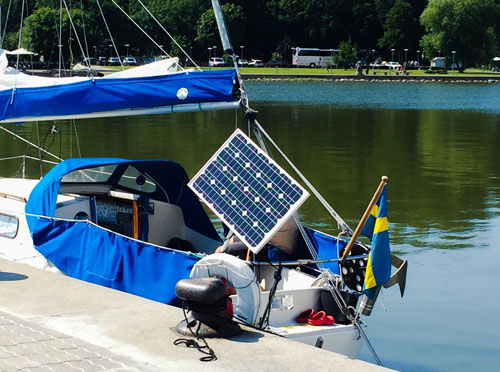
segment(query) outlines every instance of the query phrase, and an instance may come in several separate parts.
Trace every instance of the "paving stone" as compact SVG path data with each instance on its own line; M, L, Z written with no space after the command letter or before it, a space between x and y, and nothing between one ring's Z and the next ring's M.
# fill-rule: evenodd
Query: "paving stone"
M23 369L19 372L53 372L53 370L49 367L51 366L41 365L43 366L29 368L25 369Z
M87 359L87 360L91 361L97 365L102 366L105 370L109 370L117 368L122 368L126 366L123 363L117 362L108 357L99 357L101 358L97 358Z
M32 347L31 349L28 345L30 344L17 344L13 345L10 345L1 347L0 350L0 356L3 349L7 353L11 353L15 356L22 356L32 354L33 352Z
M0 359L0 371L14 371L17 369L16 366L8 361L11 359Z
M140 372L158 370L152 366L145 366L127 357L116 355L108 349L87 343L81 340L28 322L11 315L0 312L0 372L71 372L75 371L84 372Z
M14 365L17 370L24 369L24 368L37 367L41 365L37 362L32 360L28 357L24 356L13 357L15 358L4 359L9 363L13 365Z
M75 348L73 349L66 349L65 351L73 355L78 357L80 359L85 359L96 358L100 357L100 354L90 351L87 350L83 348Z
M51 351L46 353L45 355L47 355L50 359L55 361L59 363L61 363L78 360L82 359L75 355L69 353L64 350L54 350L56 351Z
M96 364L90 359L85 359L87 360L82 360L70 362L70 364L76 368L81 368L83 371L88 372L96 372L107 371L102 365Z
M51 371L54 372L87 372L83 370L83 369L75 367L66 362L64 363L52 364L49 366Z
M67 341L71 339L54 339L52 340L44 341L44 344L48 346L54 348L52 349L56 350L72 349L76 347L69 341Z

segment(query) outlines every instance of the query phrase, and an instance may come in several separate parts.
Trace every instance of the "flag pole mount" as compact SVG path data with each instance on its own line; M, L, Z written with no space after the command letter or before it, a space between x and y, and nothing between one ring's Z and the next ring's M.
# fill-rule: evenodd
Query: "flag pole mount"
M350 253L366 221L370 214L372 209L388 180L388 176L382 176L381 181L376 191L366 209L352 236L345 248L341 263L343 262Z

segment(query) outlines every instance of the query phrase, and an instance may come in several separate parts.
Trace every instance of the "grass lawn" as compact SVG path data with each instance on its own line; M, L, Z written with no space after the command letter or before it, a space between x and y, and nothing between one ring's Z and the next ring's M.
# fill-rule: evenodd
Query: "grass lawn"
M336 69L328 70L319 68L315 69L311 68L305 68L281 67L276 70L276 68L263 68L245 67L240 69L242 74L277 74L286 74L309 75L331 74L336 75L352 75L356 74L356 69ZM445 73L436 73L431 75L440 76L486 76L500 76L500 72L494 72L477 68L469 68L471 69L466 69L464 73L459 73L457 70L453 71L449 70ZM385 72L388 75L396 75L395 70L381 69L370 69L368 74L372 75L374 71L378 75L384 75ZM423 70L408 70L409 75L430 75ZM367 72L363 69L363 73Z
M328 70L324 68L307 68L285 67L280 67L276 69L275 67L261 67L242 67L239 71L243 74L279 74L302 75L320 75L324 74L341 75L356 75L356 69L334 69ZM457 70L453 71L449 70L445 73L433 73L432 76L500 76L500 72L493 72L489 70L485 70L478 68L469 68L463 73L459 73ZM396 75L395 70L381 69L370 69L368 74L373 75L373 71L378 75L384 75L385 72L388 75ZM423 70L408 70L409 75L420 75L429 76L432 74L428 74ZM105 66L105 67L116 70L121 70L121 66ZM215 67L212 69L224 69L229 67ZM135 66L126 66L125 69L133 68ZM209 67L202 67L205 71ZM367 72L363 69L363 73Z

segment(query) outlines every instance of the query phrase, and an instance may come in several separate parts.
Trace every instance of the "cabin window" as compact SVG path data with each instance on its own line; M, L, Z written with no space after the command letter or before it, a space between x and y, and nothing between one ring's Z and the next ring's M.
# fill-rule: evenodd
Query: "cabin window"
M2 214L0 214L0 236L6 237L11 239L16 237L18 230L19 222L17 218L18 217Z
M106 182L110 177L115 170L117 166L115 163L114 165L110 165L102 166L80 170L74 171L69 173L62 178L62 182L83 182L87 183L98 182Z
M128 166L126 170L123 174L118 183L121 186L125 187L129 189L135 190L147 193L153 193L156 189L156 185L148 176L141 173L136 168L132 166Z

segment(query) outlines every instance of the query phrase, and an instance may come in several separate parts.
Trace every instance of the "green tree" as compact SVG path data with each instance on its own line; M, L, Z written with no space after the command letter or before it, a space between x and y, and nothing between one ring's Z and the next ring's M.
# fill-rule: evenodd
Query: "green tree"
M45 6L37 8L30 16L25 19L22 33L23 37L23 46L43 56L45 61L49 60L51 56L58 53L57 49L58 41L57 37L59 24L56 20L59 18L59 11ZM69 56L70 52L70 42L74 40L74 35L70 40L69 33L69 21L67 13L63 12L62 15L63 55ZM81 26L80 22L81 14L79 10L74 10L72 15L75 25Z
M356 61L357 55L357 45L350 40L340 42L338 52L334 54L333 59L334 64L339 68L343 68L346 69L354 65Z
M425 54L429 57L435 56L439 50L443 56L451 56L451 51L456 51L455 61L461 73L467 67L476 65L482 62L486 63L496 54L496 37L493 26L499 13L499 7L494 0L429 0L429 4L421 15L421 22L427 33L422 37L421 44Z
M384 33L378 42L379 46L388 49L395 48L399 50L402 50L406 48L411 48L417 45L419 36L418 34L419 26L417 19L414 17L412 5L408 1L402 0L396 0L393 5L387 13L383 25Z
M220 39L213 9L209 9L203 13L197 24L197 35L195 40L199 43L200 46L220 45ZM246 18L240 5L229 3L221 5L229 35L231 39L241 40L241 34ZM232 46L237 50L237 44ZM222 49L219 54L222 54Z

